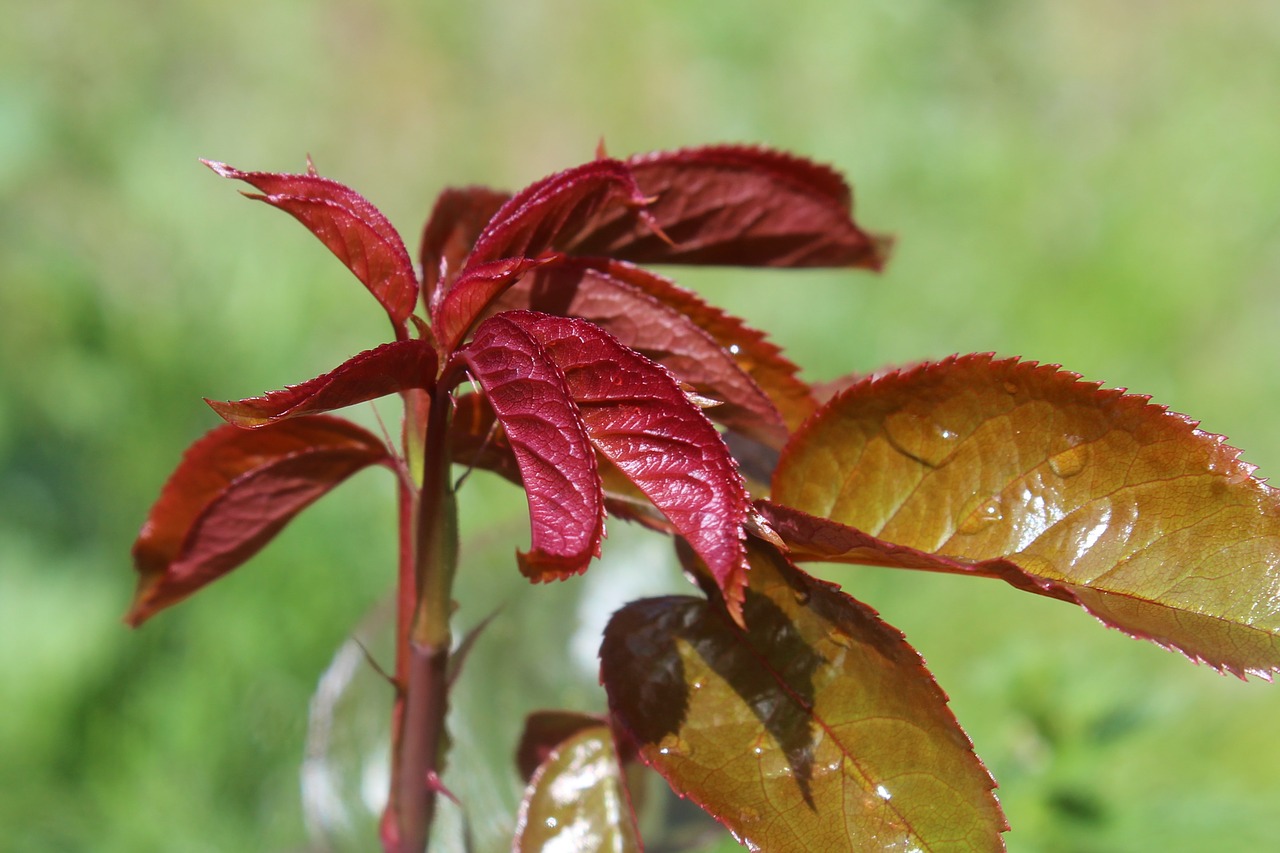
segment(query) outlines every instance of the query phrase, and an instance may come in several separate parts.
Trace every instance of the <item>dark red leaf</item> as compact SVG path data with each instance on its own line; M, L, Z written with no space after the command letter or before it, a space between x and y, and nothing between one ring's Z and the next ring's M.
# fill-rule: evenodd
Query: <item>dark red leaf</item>
M322 241L365 285L384 308L398 329L402 329L416 302L418 286L411 259L398 234L383 214L356 192L337 182L311 174L290 174L240 171L220 162L202 161L220 176L244 181L261 190L264 195L249 194L250 198L263 201L290 213Z
M847 850L1001 850L1005 821L991 789L995 786L947 706L947 700L915 651L870 609L795 568L771 547L753 539L749 549L752 581L745 598L745 630L727 620L717 605L698 598L670 597L632 602L611 618L601 650L601 677L616 725L637 747L641 759L662 774L678 794L687 796L727 826L749 848L777 853Z
M1252 470L1221 438L1198 430L1196 424L1140 397L1102 388L1054 366L974 354L866 379L838 394L793 437L774 476L772 500L889 542L984 571L1007 561L1045 593L1077 601L1105 623L1238 675L1280 672L1280 493L1253 477Z
M500 208L479 237L467 262L468 267L506 258L536 257L549 250L556 250L575 235L603 209L617 208L628 211L642 223L649 218L643 209L647 200L639 190L629 168L618 160L600 159L550 176L527 187Z
M255 427L296 416L330 411L414 388L429 388L436 378L437 364L436 351L429 341L417 339L407 339L386 344L358 354L330 372L303 383L257 397L233 402L205 401L226 421L240 427Z
M509 198L511 194L484 187L475 186L462 188L448 188L440 193L424 230L419 254L422 271L424 293L429 313L434 315L444 291L462 268L463 263L486 224Z
M355 472L374 464L389 464L390 458L384 443L358 426L337 418L313 414L250 431L224 424L214 429L190 447L164 487L132 549L140 579L134 602L126 620L135 626L242 564L268 543L294 516Z
M709 567L736 618L747 581L743 527L751 506L736 464L718 432L665 368L629 349L591 322L516 310L496 316L527 328L562 372L590 439L603 456L620 469L672 523Z
M598 555L604 527L604 505L594 450L561 370L522 318L499 314L479 326L471 342L459 352L473 378L483 388L515 455L529 504L532 538L531 550L519 557L521 572L535 580L559 579L584 571L591 558Z
M794 377L794 370L762 336L661 277L629 264L601 259L566 258L534 271L501 296L495 307L504 310L530 308L541 312L587 319L614 335L620 342L665 367L700 394L720 403L705 412L712 419L778 450L785 441L788 431L772 394L790 409L800 409L795 400L806 393L806 386ZM734 328L734 343L725 344L703 322L719 333ZM760 386L750 371L755 366L768 388ZM813 409L811 400L803 415Z
M636 156L624 161L639 187L639 196L655 199L644 210L670 242L660 237L651 224L640 220L633 209L617 206L600 208L594 217L579 226L579 233L561 238L554 247L569 254L605 256L634 262L790 267L853 266L880 269L886 258L889 241L863 232L851 219L851 192L841 176L832 169L787 154L758 147L714 146Z

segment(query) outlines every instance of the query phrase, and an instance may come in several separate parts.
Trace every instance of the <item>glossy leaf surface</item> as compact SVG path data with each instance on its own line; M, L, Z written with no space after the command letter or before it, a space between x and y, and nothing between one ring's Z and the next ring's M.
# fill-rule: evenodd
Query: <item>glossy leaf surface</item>
M312 174L290 174L240 171L220 162L205 161L206 165L221 176L246 182L260 190L264 195L249 194L249 197L266 202L291 214L327 246L365 285L384 308L397 327L402 327L417 302L418 285L410 257L398 233L382 213L362 196L340 183Z
M618 160L600 159L552 175L531 185L507 201L495 214L479 237L467 261L467 267L507 258L535 257L549 250L558 251L604 210L615 208L627 211L642 223L652 221L643 209L648 201L641 192L630 169Z
M472 377L484 390L516 458L529 505L532 541L531 551L520 555L521 571L534 580L560 579L584 570L592 557L598 555L604 528L604 505L594 450L563 374L539 338L519 316L504 314L489 319L478 328L472 341L460 352Z
M587 319L609 332L622 343L672 371L682 381L692 386L700 394L720 403L706 411L708 417L778 449L789 433L770 391L788 408L796 398L807 394L807 387L794 376L795 370L760 335L659 276L631 265L598 259L567 258L537 270L505 293L497 304L502 309L530 308L541 312ZM721 325L736 324L739 331L728 345L700 325L703 320L718 331ZM758 375L770 385L763 389L749 369L759 366Z
M788 267L857 266L878 269L884 261L888 242L863 232L851 219L851 192L836 171L797 157L759 147L713 146L641 155L625 161L639 187L640 195L654 200L644 210L652 225L624 207L601 208L594 219L584 224L580 233L557 247L571 254L605 256L634 262ZM670 239L664 241L652 224Z
M179 601L240 565L264 547L294 516L352 474L370 465L390 463L384 442L354 424L335 418L316 415L297 418L252 431L222 424L191 445L164 487L132 549L139 578L138 591L126 621L136 626L160 610Z
M602 455L625 474L668 519L707 564L734 614L747 579L742 530L750 507L745 488L734 461L718 432L665 369L626 347L598 327L586 321L527 312L508 312L495 318L512 318L535 335L563 374L591 441Z
M241 427L256 427L286 418L335 410L412 388L429 388L436 377L437 361L434 347L426 340L411 339L385 344L352 357L334 370L312 380L258 397L232 402L205 400L224 420Z
M636 743L641 758L735 833L749 848L769 851L1000 850L1004 822L988 776L947 707L946 698L911 647L868 608L788 564L772 547L754 541L750 548L752 581L745 598L745 631L728 620L718 605L692 597L652 598L627 605L609 622L601 652L601 676L617 726Z
M625 791L620 762L608 727L599 723L574 732L553 748L532 775L520 806L514 850L518 853L558 853L570 851L608 851L612 853L638 853L641 849L633 813Z
M435 333L446 353L456 347L471 328L481 317L490 303L528 271L556 260L554 255L537 259L515 258L498 260L476 265L469 265L452 285L433 314Z
M1219 437L1199 431L1195 424L1139 397L1099 388L1055 367L971 355L861 382L841 393L793 439L775 475L773 498L779 503L845 524L885 541L965 562L1008 560L1049 590L1067 591L1102 621L1230 672L1268 674L1280 666L1280 504L1275 491L1252 476L1252 469Z

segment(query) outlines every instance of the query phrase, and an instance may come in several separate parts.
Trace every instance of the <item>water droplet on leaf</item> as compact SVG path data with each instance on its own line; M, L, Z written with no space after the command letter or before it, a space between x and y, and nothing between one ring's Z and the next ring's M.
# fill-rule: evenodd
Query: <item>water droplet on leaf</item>
M928 417L907 411L900 411L886 418L884 428L889 442L901 453L927 466L935 468L944 464L955 451L959 443L959 434Z
M980 532L994 523L1003 519L1003 507L1001 499L998 495L985 500L976 495L961 513L957 532L966 535L972 535Z
M1049 466L1053 473L1062 478L1070 478L1080 473L1089 462L1090 452L1088 445L1082 443L1081 437L1073 435L1067 435L1060 438L1053 446L1053 454L1048 461Z

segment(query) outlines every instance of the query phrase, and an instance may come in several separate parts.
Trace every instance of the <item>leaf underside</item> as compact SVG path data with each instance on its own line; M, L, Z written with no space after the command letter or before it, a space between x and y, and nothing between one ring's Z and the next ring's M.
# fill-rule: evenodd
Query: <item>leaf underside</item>
M1280 499L1223 440L1142 397L1100 388L1054 366L974 354L862 381L842 392L814 417L785 450L773 482L773 501L855 529L879 541L978 566L977 574L1006 560L1043 593L1075 600L1105 623L1236 675L1252 673L1267 677L1280 666Z
M329 416L311 415L248 431L224 423L189 447L153 507L132 549L139 578L138 591L126 621L135 626L239 566L267 544L293 517L355 472L373 464L389 464L388 450L381 440L354 424Z
M640 757L664 776L677 793L690 797L753 849L773 851L958 850L1001 850L1005 823L992 791L994 785L947 707L945 697L910 646L868 608L793 567L771 547L757 541L750 546L751 582L744 604L745 631L728 620L716 604L689 596L648 599L625 606L610 621L601 650L601 677L617 727L636 744Z

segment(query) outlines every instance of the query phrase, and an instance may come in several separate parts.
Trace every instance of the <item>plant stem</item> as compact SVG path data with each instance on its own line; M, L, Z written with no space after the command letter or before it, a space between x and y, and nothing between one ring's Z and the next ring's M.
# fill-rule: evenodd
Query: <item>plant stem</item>
M451 592L457 561L457 514L451 482L448 430L451 401L443 382L431 399L424 445L424 468L416 522L417 535L413 583L417 598L408 632L400 631L398 657L404 659L404 705L398 721L391 810L396 822L395 849L399 853L420 853L426 849L436 806L447 703L447 675L451 641L450 618L453 609ZM384 826L384 843L388 842L388 827ZM402 592L408 579L402 577Z

